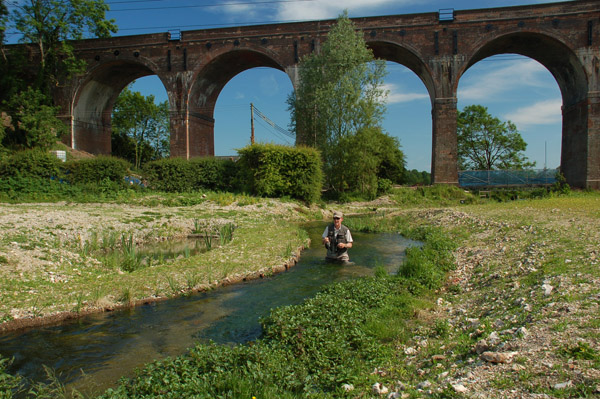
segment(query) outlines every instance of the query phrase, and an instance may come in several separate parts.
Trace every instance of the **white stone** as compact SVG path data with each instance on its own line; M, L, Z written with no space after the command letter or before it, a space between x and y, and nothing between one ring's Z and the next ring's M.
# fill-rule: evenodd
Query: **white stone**
M431 387L432 383L431 382L426 380L418 384L416 388L418 389L422 389L423 390L428 388Z
M374 385L373 383L372 389L373 393L380 395L388 393L388 388L384 386L380 383L375 383Z
M457 393L464 393L468 390L464 385L460 384L453 384L452 387Z
M572 382L570 381L565 381L567 382L555 384L553 387L553 389L559 390L560 389L564 389L568 387L572 386Z
M544 290L544 295L547 296L551 295L552 292L554 287L551 285L546 283L542 285L542 289Z
M404 349L404 353L407 355L413 355L417 353L416 349L412 347L408 347Z
M394 392L390 393L387 397L387 399L399 399L401 398L401 394L397 392Z
M345 392L349 392L354 390L354 386L351 384L344 384L343 383L342 388Z

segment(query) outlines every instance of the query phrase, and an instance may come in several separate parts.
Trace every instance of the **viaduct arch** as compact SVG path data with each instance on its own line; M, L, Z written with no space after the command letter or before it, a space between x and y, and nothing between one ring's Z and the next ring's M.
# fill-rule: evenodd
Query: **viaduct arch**
M434 183L458 184L456 127L458 82L463 74L478 61L495 54L516 53L535 59L547 68L557 81L562 95L563 105L561 168L569 184L575 187L600 189L600 4L595 0L579 0L567 2L524 6L457 11L448 16L437 12L406 15L396 15L353 19L377 57L402 64L412 70L424 83L430 96L432 108L432 179ZM261 65L285 71L295 87L298 83L297 68L301 56L317 50L335 20L308 22L250 26L181 32L176 38L166 33L84 40L75 43L76 54L87 62L86 72L58 87L55 93L56 103L62 107L72 134L65 140L71 147L94 153L110 153L110 116L115 99L123 88L135 78L155 74L160 78L168 94L171 112L171 156L189 157L214 154L213 112L217 97L226 83L238 73Z

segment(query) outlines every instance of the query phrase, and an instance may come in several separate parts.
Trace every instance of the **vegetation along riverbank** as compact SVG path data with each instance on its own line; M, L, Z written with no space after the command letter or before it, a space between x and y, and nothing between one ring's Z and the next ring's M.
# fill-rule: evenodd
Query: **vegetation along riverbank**
M305 235L292 222L329 219L332 209L339 208L349 215L370 214L345 218L352 230L397 232L425 242L423 248L412 248L396 276L388 276L380 271L374 276L333 285L301 305L279 308L263 321L264 336L253 344L236 346L198 345L180 357L157 361L113 389L99 394L103 398L218 398L381 398L549 398L594 397L600 396L600 271L598 265L600 234L600 196L596 193L572 193L560 196L502 202L475 197L459 189L436 188L400 189L372 202L312 205L248 197L210 194L186 207L182 198L154 196L129 201L125 204L21 204L0 206L0 222L3 232L0 249L3 326L37 317L123 304L148 298L178 295L191 289L205 289L229 277L265 273L292 260L295 249L307 244ZM216 235L229 224L235 226L232 240L200 255L184 255L166 263L122 268L123 260L109 262L102 251L104 242L126 247L129 239L142 242L187 235L193 231L210 231ZM12 397L22 380L0 371L0 397ZM34 385L30 397L70 396L56 385ZM6 370L7 358L0 365Z

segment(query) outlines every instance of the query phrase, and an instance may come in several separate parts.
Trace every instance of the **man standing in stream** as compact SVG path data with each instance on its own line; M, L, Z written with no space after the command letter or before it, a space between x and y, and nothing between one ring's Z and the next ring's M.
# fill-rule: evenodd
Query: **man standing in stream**
M326 227L322 236L323 240L323 243L327 249L326 261L337 262L343 264L350 264L349 260L348 249L352 247L353 240L350 231L346 226L342 225L343 215L341 211L335 211L333 214L333 222Z

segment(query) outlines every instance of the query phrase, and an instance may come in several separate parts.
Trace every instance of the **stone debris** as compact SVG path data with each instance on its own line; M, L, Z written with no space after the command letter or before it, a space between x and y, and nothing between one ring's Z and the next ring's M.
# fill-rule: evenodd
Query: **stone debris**
M372 385L372 392L378 395L383 395L389 392L389 389L382 384L380 383L376 383Z
M480 357L483 360L490 363L510 363L513 357L519 353L517 352L492 352L488 351L482 353Z

